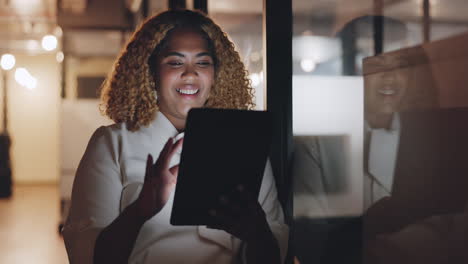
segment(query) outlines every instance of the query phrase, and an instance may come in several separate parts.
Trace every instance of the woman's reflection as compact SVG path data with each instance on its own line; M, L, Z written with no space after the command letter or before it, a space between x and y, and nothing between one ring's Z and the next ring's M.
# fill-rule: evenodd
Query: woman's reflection
M365 75L365 117L366 121L364 178L365 206L368 210L364 213L365 263L466 263L454 260L458 257L465 258L463 249L468 232L468 212L465 208L467 184L464 175L468 172L467 161L468 139L464 135L468 134L468 108L438 108L437 103L437 91L434 80L439 73L433 71L427 55L420 46L382 55L368 59L364 66L370 74Z

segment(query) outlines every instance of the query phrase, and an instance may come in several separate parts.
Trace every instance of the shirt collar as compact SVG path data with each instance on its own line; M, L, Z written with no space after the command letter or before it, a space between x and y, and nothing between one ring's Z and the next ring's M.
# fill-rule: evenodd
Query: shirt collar
M365 131L370 132L375 131L379 131L385 130L389 132L399 131L400 129L400 116L398 112L395 112L393 115L391 125L390 123L390 127L388 130L383 128L372 128L367 121L364 122L365 126Z
M183 132L179 133L178 131L165 115L161 112L157 111L155 115L155 117L153 121L150 125L151 130L156 132L157 136L162 138L166 141L168 138L173 137L177 139L181 138L184 134Z

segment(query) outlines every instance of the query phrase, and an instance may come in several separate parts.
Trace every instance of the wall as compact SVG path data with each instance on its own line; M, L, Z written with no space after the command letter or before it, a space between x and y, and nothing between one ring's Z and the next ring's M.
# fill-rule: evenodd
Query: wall
M362 214L363 195L363 168L362 164L363 146L363 129L364 125L363 114L363 77L340 77L318 76L293 76L293 136L325 136L329 135L344 136L349 139L345 155L347 165L346 182L348 186L344 192L333 194L314 194L316 199L324 199L328 201L329 208L327 212L311 212L310 217L331 217L354 216ZM308 201L309 197L295 197L296 202Z
M21 86L14 80L14 69L8 73L9 115L9 130L12 141L11 153L14 184L29 183L56 183L59 178L59 144L58 139L60 91L60 64L56 62L55 54L48 54L32 56L15 54L17 61L15 67L25 67L37 80L37 87L31 90Z

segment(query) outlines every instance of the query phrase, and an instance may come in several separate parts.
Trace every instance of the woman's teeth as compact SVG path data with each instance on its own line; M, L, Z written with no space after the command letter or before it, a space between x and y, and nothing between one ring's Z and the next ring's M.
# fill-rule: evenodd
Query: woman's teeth
M198 93L199 89L176 89L177 92L181 94L192 95Z
M393 89L378 89L378 91L380 94L387 95L393 95L397 92Z

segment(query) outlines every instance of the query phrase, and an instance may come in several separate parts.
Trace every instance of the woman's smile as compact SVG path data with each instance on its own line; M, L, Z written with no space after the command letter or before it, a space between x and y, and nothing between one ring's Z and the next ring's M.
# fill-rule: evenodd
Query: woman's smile
M183 95L196 95L198 93L199 89L198 88L196 89L192 89L180 88L175 90L177 91L177 92Z
M189 95L193 97L197 96L200 90L200 89L198 85L189 84L186 84L179 86L179 88L176 88L176 92L180 94L182 96Z

